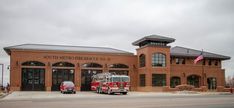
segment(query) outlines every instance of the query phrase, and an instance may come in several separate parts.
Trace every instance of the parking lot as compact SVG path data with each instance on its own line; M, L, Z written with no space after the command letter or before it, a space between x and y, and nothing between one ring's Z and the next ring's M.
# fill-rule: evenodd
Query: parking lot
M70 98L68 99L74 98L78 98L95 97L120 97L118 96L131 97L148 96L163 96L178 95L182 95L182 94L174 93L164 93L146 92L129 92L128 95L115 94L115 95L102 94L98 94L94 92L78 92L75 94L63 94L59 92L36 92L34 91L32 92L17 91L10 94L1 100L23 100L40 99L52 99L54 98L59 99L63 99ZM190 93L190 95L200 95L202 94L194 93ZM187 94L183 94L184 95L189 95Z
M53 108L93 108L91 107L100 108L121 108L119 107L128 108L178 108L176 107L185 108L215 108L234 108L234 95L227 93L218 93L214 92L210 93L208 92L204 93L188 92L190 93L185 92L181 93L170 93L140 92L131 92L127 95L122 95L118 94L114 95L101 94L97 94L93 92L77 92L77 94L62 94L59 92L14 92L9 95L1 99L0 100L0 108L42 108L46 107Z
M30 91L32 92L26 91L16 91L14 92L9 94L9 95L2 99L3 100L22 100L41 99L51 99L55 98L58 99L73 98L77 98L94 97L120 97L118 96L127 97L133 97L156 96L192 96L207 95L224 94L230 94L228 93L217 93L213 92L207 93L209 92L204 93L200 92L130 92L126 95L117 94L113 95L103 94L98 94L94 92L78 92L75 94L63 94L59 92L50 92Z

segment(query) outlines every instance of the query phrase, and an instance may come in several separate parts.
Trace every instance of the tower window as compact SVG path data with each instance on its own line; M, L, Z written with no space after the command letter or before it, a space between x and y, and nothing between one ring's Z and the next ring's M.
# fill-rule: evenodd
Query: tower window
M140 86L145 86L145 74L140 74Z
M145 67L145 55L143 54L142 53L139 57L140 68L141 67Z
M165 67L166 65L166 55L161 53L153 53L152 58L152 66L155 67Z
M152 74L152 86L166 86L166 74Z

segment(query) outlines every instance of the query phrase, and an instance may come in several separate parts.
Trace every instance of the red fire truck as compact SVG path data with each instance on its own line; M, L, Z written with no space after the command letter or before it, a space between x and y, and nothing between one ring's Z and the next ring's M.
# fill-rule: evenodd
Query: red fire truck
M91 89L96 92L101 94L102 93L112 94L117 93L121 93L125 95L128 93L130 85L130 80L129 76L125 75L116 75L115 73L103 72L105 73L101 73L94 75L91 83Z

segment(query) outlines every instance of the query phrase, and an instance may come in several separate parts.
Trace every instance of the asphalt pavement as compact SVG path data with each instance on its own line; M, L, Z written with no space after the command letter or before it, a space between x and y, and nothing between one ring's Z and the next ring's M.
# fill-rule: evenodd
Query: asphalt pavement
M61 94L57 92L17 92L9 95L0 100L0 108L234 108L234 95L226 94L195 94L161 93L157 93L131 92L127 95L122 95L116 94L118 95L97 94L92 92L79 92L75 95L71 94Z

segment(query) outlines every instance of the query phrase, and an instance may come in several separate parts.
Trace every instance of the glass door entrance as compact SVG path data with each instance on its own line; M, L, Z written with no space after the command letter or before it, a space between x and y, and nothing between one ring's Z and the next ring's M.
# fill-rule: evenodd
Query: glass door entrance
M81 91L91 91L91 86L92 76L99 73L102 73L102 70L96 70L86 69L82 69L81 74Z
M207 79L208 89L211 90L216 90L217 86L217 83L216 78L212 77L208 78Z
M45 90L45 69L39 68L22 68L22 88L21 86L22 91L41 91Z
M52 75L52 89L51 87L52 91L59 91L59 89L61 82L66 81L72 81L74 84L74 69L53 69L52 72L53 72Z

